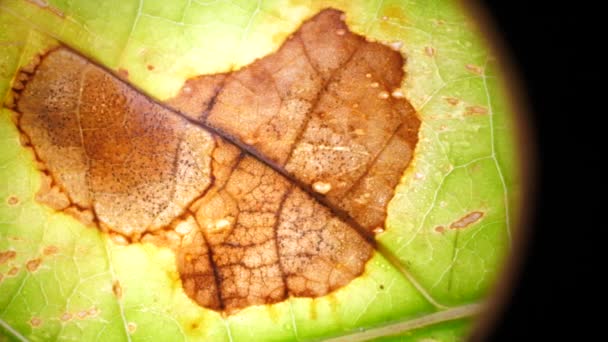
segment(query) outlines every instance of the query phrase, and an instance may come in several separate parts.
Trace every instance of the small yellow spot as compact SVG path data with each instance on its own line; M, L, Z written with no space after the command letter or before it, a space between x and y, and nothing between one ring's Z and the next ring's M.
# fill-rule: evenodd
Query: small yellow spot
M366 73L365 77L367 78L371 78L372 76L372 74L370 73Z
M354 108L358 108L359 107L359 103L355 103L351 106Z
M365 135L365 130L359 128L359 129L354 130L354 134L358 135L360 136Z
M127 328L130 334L136 333L135 332L137 328L137 327L136 323L132 322L130 322L127 324Z
M12 195L8 197L7 200L8 205L13 206L14 206L18 205L20 201L18 197L13 195Z
M389 94L387 91L381 91L378 95L379 98L382 99L388 99L390 95Z
M373 229L373 233L375 234L379 234L384 232L384 228L380 227L377 227Z
M42 322L41 318L37 317L32 317L30 321L29 321L32 326L35 327L39 327L42 323Z
M404 93L403 92L400 88L395 88L397 89L394 89L392 93L391 92L392 97L400 99L405 97Z
M384 15L386 16L382 16L381 19L384 21L388 20L388 16Z
M345 35L346 31L343 29L338 29L336 32L337 35L341 36Z
M372 82L370 85L370 87L374 88L378 88L379 87L379 83L377 82Z
M324 194L328 193L331 189L332 188L331 184L320 181L316 181L318 182L313 183L313 190L318 193L323 194Z

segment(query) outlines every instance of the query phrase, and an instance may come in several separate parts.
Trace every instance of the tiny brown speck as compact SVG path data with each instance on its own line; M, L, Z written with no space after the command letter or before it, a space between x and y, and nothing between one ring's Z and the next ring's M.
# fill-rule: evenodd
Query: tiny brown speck
M28 271L33 272L37 270L41 262L41 259L37 258L35 259L30 260L26 263L26 267Z
M128 70L124 69L123 70L122 68L118 70L118 76L122 78L127 79L129 77L129 73Z
M129 332L130 333L132 334L136 331L137 327L136 323L132 322L130 322L127 324L127 328Z
M94 316L98 314L99 312L99 310L95 307L93 307L89 309L87 313L90 316Z
M18 267L14 267L10 269L7 274L10 276L14 276L19 272L19 268Z
M119 281L114 281L113 285L112 286L112 291L117 298L120 299L122 296L122 289L121 285Z
M439 233L443 233L445 231L445 227L441 226L436 226L434 230Z
M466 115L481 115L488 114L488 108L480 106L470 106L466 108L465 116Z
M18 205L20 201L18 197L13 195L12 195L8 197L7 200L8 205L13 206L14 206Z
M466 69L473 73L480 75L483 74L483 69L482 67L471 64L468 64L464 67L466 67Z
M452 229L459 229L467 227L478 221L483 217L484 213L480 211L474 211L464 216L455 222L450 225L451 230Z
M33 317L29 322L33 327L38 327L42 324L42 320L41 319L37 317Z
M151 71L154 70L155 67L154 66L149 64L148 66L147 64L147 69Z
M48 245L50 246L45 247L43 251L43 254L48 256L56 254L58 251L58 247L52 245Z
M425 48L425 52L427 56L432 57L435 55L435 48L434 48L430 46L426 46Z
M447 97L445 100L451 105L456 105L460 102L459 99L452 97Z
M63 321L67 321L71 319L72 318L72 314L68 312L63 313L60 317L61 320Z
M0 253L0 264L2 264L16 257L16 252L12 250L7 250L9 251L1 252Z

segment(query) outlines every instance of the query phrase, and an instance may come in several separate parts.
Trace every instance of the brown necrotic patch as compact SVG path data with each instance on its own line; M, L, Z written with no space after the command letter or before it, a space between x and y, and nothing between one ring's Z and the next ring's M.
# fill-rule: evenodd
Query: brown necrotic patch
M183 289L195 301L205 307L230 312L250 305L276 303L290 296L316 297L325 295L361 275L373 251L373 234L383 229L387 203L412 156L420 122L399 88L403 77L403 56L384 45L370 42L348 30L338 11L326 10L304 23L277 52L233 73L202 76L187 81L178 96L164 105L149 99L112 74L69 49L60 48L47 53L34 70L24 70L16 82L14 107L18 126L26 142L33 150L46 177L37 199L96 226L125 242L148 241L174 249ZM120 297L119 285L113 291Z
M392 198L394 189L412 156L417 137L419 122L414 110L399 89L404 76L402 55L385 45L366 41L363 37L350 32L341 18L340 11L326 10L306 22L276 52L234 73L199 76L188 81L170 105L186 115L232 138L249 151L268 160L278 171L295 179L311 191L320 195L325 203L343 211L369 232L384 225L387 203Z

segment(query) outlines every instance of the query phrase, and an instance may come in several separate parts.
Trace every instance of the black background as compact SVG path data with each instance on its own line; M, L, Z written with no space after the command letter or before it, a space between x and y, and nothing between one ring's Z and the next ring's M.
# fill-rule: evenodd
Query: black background
M605 257L608 246L602 236L608 225L597 219L597 215L608 212L605 187L602 183L602 169L598 162L605 162L608 156L603 142L608 136L607 125L599 121L608 118L608 87L602 84L600 74L606 67L608 55L605 51L608 40L608 35L600 34L600 27L608 25L608 18L599 18L604 11L583 2L546 2L539 4L534 1L482 2L498 35L502 39L523 84L530 106L529 113L538 147L536 160L538 161L537 194L533 209L534 217L528 228L532 230L531 238L516 288L508 302L506 310L488 340L493 341L523 341L537 336L577 341L605 330L599 320L603 315L593 309L603 311L601 302L606 290L599 279L607 269L596 264Z

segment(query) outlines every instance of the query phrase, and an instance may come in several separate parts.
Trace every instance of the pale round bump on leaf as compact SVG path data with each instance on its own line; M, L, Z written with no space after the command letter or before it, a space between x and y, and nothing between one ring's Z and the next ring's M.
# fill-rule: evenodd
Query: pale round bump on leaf
M332 189L332 185L329 183L321 181L317 181L313 183L313 190L318 193L323 194L327 194Z
M136 332L137 328L137 324L134 322L128 322L127 325L127 329L130 334L134 334Z
M32 317L29 321L30 325L35 328L39 327L41 326L43 322L41 318L39 317Z
M383 99L388 99L390 96L388 92L386 91L382 91L378 93L378 98Z
M396 88L391 93L392 98L401 99L405 98L405 94L403 92L401 88Z
M403 45L403 41L395 41L390 43L389 42L389 46L395 51L400 51L402 48L404 44Z

